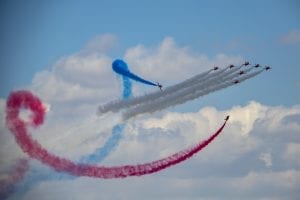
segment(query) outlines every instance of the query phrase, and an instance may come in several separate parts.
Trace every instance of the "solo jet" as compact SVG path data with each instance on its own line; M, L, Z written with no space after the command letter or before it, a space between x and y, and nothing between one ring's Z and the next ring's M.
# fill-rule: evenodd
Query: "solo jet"
M227 121L228 121L229 117L229 116L228 114L224 120Z
M157 81L157 88L158 86L161 91L162 91L162 87L164 87L159 83Z
M218 70L220 68L216 66L212 69L214 70Z

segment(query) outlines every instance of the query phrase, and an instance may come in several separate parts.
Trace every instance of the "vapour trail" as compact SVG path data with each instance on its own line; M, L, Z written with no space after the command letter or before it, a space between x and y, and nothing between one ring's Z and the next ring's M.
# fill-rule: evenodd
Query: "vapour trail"
M123 108L136 105L142 102L151 101L152 99L159 98L164 95L174 92L179 89L183 88L190 83L192 83L208 75L213 70L209 70L201 74L195 76L183 82L170 87L166 88L162 91L159 91L148 94L130 99L131 100L125 100L113 101L99 107L99 113L104 113L110 111L116 112L118 110Z
M162 91L159 91L126 100L121 100L113 101L103 105L99 106L98 111L99 115L110 111L114 112L118 112L121 109L127 108L141 104L146 102L150 102L159 98L162 98L189 87L191 87L195 84L202 84L206 82L207 80L211 80L214 78L223 76L224 77L234 73L243 67L245 65L240 65L242 66L237 66L233 68L228 67L215 71L212 69L205 72L197 75L182 82L166 88Z
M240 73L235 71L238 71L236 70L231 70L233 71L226 72L210 78L204 82L199 82L192 85L170 95L163 99L162 98L158 99L157 98L157 102L162 102L166 103L170 101L178 100L183 99L189 100L189 98L185 98L185 96L189 96L191 94L200 93L198 92L204 91L210 93L209 89L212 88L218 88L218 85L222 85L226 84L226 81L230 81L235 78L240 77ZM243 71L251 72L250 71L254 68L252 67L251 67ZM137 106L143 107L147 104L140 104ZM220 89L222 88L221 86Z
M195 98L199 97L198 93L203 94L207 94L211 92L208 89L215 86L217 88L218 85L223 85L226 81L231 80L236 77L240 76L239 73L230 73L226 72L228 73L212 77L208 80L205 81L205 83L200 82L193 85L189 87L187 87L163 98L159 98L147 103L142 103L137 106L134 107L126 110L123 119L127 119L138 114L149 112L153 112L170 106L176 105L177 104L172 104L172 102L179 102L183 103L186 101L190 100L194 99L190 97L192 93ZM203 93L200 91L202 90L206 91ZM219 87L220 90L224 87ZM185 101L182 101L183 98Z
M125 76L122 76L123 84L123 95L122 93L123 100L129 99L132 95L132 84L129 78Z
M120 59L115 59L117 60L113 61L112 66L113 70L117 73L121 75L129 78L138 82L149 85L153 86L157 86L158 85L150 81L144 79L131 72L128 68L127 64L122 60Z
M96 149L94 153L90 155L82 157L79 162L94 164L94 163L98 163L100 162L107 157L112 150L117 146L122 136L123 131L125 127L125 124L116 124L112 129L112 133L110 137L103 146L97 149ZM132 86L131 82L129 78L125 76L122 76L123 80L123 99L125 100L131 97L132 95Z
M218 136L226 125L227 119L224 123L216 132L207 139L190 148L184 150L162 159L148 163L142 164L107 167L84 164L78 164L66 159L50 153L28 134L27 129L27 124L18 116L21 108L29 109L33 112L31 125L37 127L43 123L45 111L42 103L39 98L27 91L18 91L10 94L7 101L6 116L6 123L11 132L14 136L16 141L23 151L29 155L32 158L36 159L58 171L62 172L66 172L76 176L84 176L102 178L123 178L129 176L139 176L147 174L154 173L179 163L191 157L205 147Z
M25 174L28 169L28 160L26 159L19 159L15 167L7 176L8 177L0 181L0 199L4 199L8 197L10 194L14 192L14 188L15 184L22 180Z
M42 169L32 169L33 165L26 174L25 178L18 184L11 184L11 190L14 190L15 187L18 193L14 195L16 198L19 197L26 192L36 184L44 180L61 180L72 179L76 177L66 173L59 173L50 169L46 168L41 170ZM125 127L125 124L116 124L112 129L112 133L111 135L102 147L97 148L93 153L89 155L83 156L79 159L79 162L84 163L95 164L100 162L106 158L109 154L118 144L122 136L123 131ZM122 76L123 84L122 99L129 99L132 95L132 84L129 78L125 76ZM0 187L0 197L2 192ZM10 195L5 195L7 196L2 198L8 197Z
M26 175L22 181L12 186L16 192L10 199L18 199L33 187L40 182L45 180L49 181L54 180L71 180L77 177L64 172L59 172L55 171L51 168L44 167L38 168L35 166L33 164L27 172ZM122 136L123 130L126 125L120 124L113 127L112 134L110 138L106 142L103 146L97 149L91 154L80 158L79 162L83 163L96 164L100 162L107 157L112 150L116 147L120 140Z
M239 82L242 82L255 76L261 73L265 69L261 69L261 70L248 74L241 76L240 77L239 76L239 74L233 75L235 76L230 76L226 79L222 79L221 81L216 81L216 83L207 84L203 85L199 84L179 92L177 92L173 95L172 95L152 101L151 103L141 104L135 107L126 110L123 114L123 120L126 120L131 118L137 115L145 113L150 113L164 109L173 106L181 104L208 94L225 88L231 86L235 84L233 80L234 78L239 77L239 78Z

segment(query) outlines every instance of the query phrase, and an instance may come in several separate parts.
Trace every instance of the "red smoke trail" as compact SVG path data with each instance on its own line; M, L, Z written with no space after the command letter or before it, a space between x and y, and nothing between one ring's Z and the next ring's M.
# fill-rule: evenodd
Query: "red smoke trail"
M226 120L224 123L216 132L207 139L199 143L193 147L179 152L167 157L153 162L142 164L107 167L84 164L77 164L71 161L52 154L45 149L27 133L26 124L19 117L19 111L22 107L30 109L33 113L33 125L37 126L43 123L45 112L41 101L36 97L27 91L19 91L11 93L7 101L6 121L9 128L14 135L17 142L20 146L22 150L34 158L53 168L58 171L68 172L69 173L76 176L85 176L103 178L120 178L130 176L139 176L156 172L177 164L189 158L212 142L221 132L226 124Z
M13 192L14 188L14 185L18 182L22 180L25 174L28 169L28 160L26 159L20 159L17 163L14 170L11 171L6 179L0 181L0 197L1 199L6 198L9 194L9 193Z

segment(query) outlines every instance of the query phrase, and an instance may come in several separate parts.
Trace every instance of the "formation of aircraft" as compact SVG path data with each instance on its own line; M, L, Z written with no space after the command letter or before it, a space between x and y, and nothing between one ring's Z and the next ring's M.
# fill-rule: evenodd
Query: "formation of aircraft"
M271 69L271 67L270 66L266 66L263 68L267 71ZM242 69L239 73L239 75L241 75L245 74L245 73ZM255 68L261 67L261 65L259 64L254 65ZM239 80L234 80L233 83L236 84L240 82ZM249 62L246 62L242 65L246 66L250 64Z
M160 83L159 83L157 81L157 86L160 90L161 92L163 87ZM251 65L250 64L247 60L246 62L242 64L245 66ZM269 66L265 66L264 70L265 69L267 71L271 69L271 67ZM241 75L245 74L245 73L242 69L239 73L239 75ZM257 68L262 66L259 64L255 64L254 67ZM220 68L216 66L212 69L215 71L219 69ZM232 83L236 84L240 82L239 80L232 81L234 82ZM228 66L230 67L228 68L232 68L236 66L232 64ZM230 117L228 115L225 120L228 118Z

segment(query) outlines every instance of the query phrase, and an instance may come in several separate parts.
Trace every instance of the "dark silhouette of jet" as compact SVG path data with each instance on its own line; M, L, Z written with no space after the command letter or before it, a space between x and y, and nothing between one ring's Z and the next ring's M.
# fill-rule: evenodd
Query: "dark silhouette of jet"
M220 68L216 66L212 69L214 70L218 70Z
M236 80L232 83L236 84L240 82L239 80Z
M228 121L229 117L229 116L228 114L224 120L227 121Z
M257 68L260 67L260 64L257 64L253 67Z
M247 61L242 65L247 66L251 64Z
M245 74L245 72L244 71L240 71L239 74L240 75Z
M234 67L236 67L232 64L230 65L229 66L230 69Z
M265 69L267 71L271 69L271 67L270 66L266 66Z
M162 91L162 87L164 87L159 83L157 81L157 88L158 86L161 91Z

